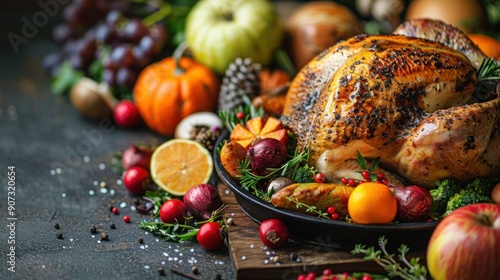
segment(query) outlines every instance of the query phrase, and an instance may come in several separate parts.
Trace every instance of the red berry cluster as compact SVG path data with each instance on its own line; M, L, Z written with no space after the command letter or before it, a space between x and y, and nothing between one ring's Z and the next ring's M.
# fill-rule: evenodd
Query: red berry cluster
M323 173L316 173L314 177L315 182L318 183L324 183L326 181L325 176Z
M338 214L333 206L329 206L327 209L327 213L330 215L332 220L337 220L339 216Z
M347 185L354 187L360 184L361 183L367 182L371 182L371 176L370 172L365 170L361 174L364 180L358 180L351 178L347 178L345 177L341 179L342 184ZM384 173L380 172L378 173L377 174L377 178L375 182L387 185L389 182Z
M352 277L349 273L346 272L338 274L334 274L332 270L333 269L327 268L325 269L324 269L321 275L321 280L373 280L372 276L368 275L365 275L360 279ZM297 280L313 280L317 279L317 274L314 272L310 272L306 274L300 274L297 278Z

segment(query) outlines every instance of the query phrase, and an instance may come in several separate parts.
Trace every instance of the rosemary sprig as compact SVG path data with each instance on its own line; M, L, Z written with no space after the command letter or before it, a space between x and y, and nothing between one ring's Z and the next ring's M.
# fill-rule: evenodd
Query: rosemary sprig
M494 58L488 58L483 60L478 70L478 83L484 82L485 81L500 80L500 64L497 64L497 63Z
M306 208L306 212L314 213L318 215L318 218L323 218L330 219L330 216L326 213L319 210L318 210L316 206L311 206L301 202L296 198L291 196L287 196L286 199L296 204L296 208L298 209L304 207Z
M248 120L259 116L263 117L265 114L264 109L261 107L257 108L253 105L251 101L247 96L243 96L243 100L245 101L245 105L241 105L234 109L230 110L223 110L218 113L223 122L224 127L231 133L238 124L245 125ZM244 118L238 118L237 113L243 112Z
M393 254L389 254L386 249L387 241L384 235L378 238L378 244L381 250L375 250L374 247L367 247L366 245L356 244L354 250L350 251L353 255L360 254L365 254L364 260L373 260L388 272L388 277L393 278L399 277L397 278L408 280L425 280L427 275L427 268L419 264L420 258L411 258L408 262L406 256L410 248L403 243L398 250L399 254L399 262L395 259Z
M298 167L302 164L306 163L309 159L310 153L309 149L306 149L299 153L295 150L294 156L278 168L268 168L269 173L266 175L255 175L250 167L250 163L248 159L243 160L245 161L240 161L240 165L239 172L242 175L237 175L243 188L253 192L253 194L267 201L270 199L268 194L258 188L258 183L264 180L269 180L278 177L282 176L284 177L293 178Z

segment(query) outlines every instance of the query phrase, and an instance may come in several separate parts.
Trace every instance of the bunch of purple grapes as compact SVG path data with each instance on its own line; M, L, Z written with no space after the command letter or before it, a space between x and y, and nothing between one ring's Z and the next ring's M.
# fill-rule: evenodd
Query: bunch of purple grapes
M74 69L80 71L99 82L103 81L107 83L113 88L121 90L132 89L141 70L156 59L165 45L167 38L167 31L163 23L157 23L147 26L143 23L143 19L135 11L129 1L117 0L76 0L66 6L64 10L64 21L53 29L53 38L56 43L62 46L63 51L47 56L45 60L45 65L51 75L56 75L63 61L68 61ZM154 7L149 7L149 12L154 12Z

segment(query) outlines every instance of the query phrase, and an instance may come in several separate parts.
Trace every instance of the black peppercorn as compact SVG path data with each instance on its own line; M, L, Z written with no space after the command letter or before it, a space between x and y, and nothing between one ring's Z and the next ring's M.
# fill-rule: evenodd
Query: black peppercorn
M60 229L60 225L57 223L54 225L55 229Z
M110 226L111 229L116 229L116 227L114 223L111 223Z
M58 239L63 239L63 234L61 233L57 233L56 236Z
M138 240L138 244L139 242L140 244L144 243L144 242L143 238L139 238Z
M91 233L94 234L97 232L97 228L94 226L92 226L90 230Z

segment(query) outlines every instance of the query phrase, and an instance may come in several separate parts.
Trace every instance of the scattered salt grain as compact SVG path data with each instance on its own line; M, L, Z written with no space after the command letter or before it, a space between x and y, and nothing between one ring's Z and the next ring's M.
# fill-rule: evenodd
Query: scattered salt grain
M99 165L99 169L101 170L105 170L106 166L104 163L100 163Z
M95 193L95 191L93 190L89 190L89 195L93 196Z
M93 183L94 186L98 186L99 182L96 180L94 180Z
M115 190L114 189L110 189L109 191L110 195L114 195L115 194Z
M144 267L145 269L149 269L151 267L149 265L145 265Z
M242 256L241 258L242 260L246 260L246 256Z
M264 264L268 264L269 262L268 258L267 260L266 258L264 261Z
M142 245L141 244L140 249L145 249L145 247L146 246Z
M64 199L66 197L66 193L62 193L61 195Z
M86 163L90 162L90 158L87 154L85 157L84 155L83 161Z
M122 185L122 183L123 183L121 179L117 179L116 182L117 185Z
M73 242L75 240L72 238L71 237L70 242Z
M136 207L133 205L131 205L130 208L131 211L136 211Z
M119 206L121 207L119 208L124 208L128 205L127 204L126 202L121 202Z
M57 174L56 173L56 171L54 170L50 170L50 174L53 175Z
M231 193L230 190L226 189L224 193L227 195L229 195Z
M107 185L106 182L102 181L101 181L99 185L101 188L107 187L105 186Z
M254 248L254 244L250 244L250 248Z
M163 255L166 257L168 257L168 253L164 252L163 251Z
M107 188L101 188L99 189L100 193L105 194L109 191L108 190Z
M56 170L55 170L57 174L61 174L62 173L62 169L60 168L56 168Z

